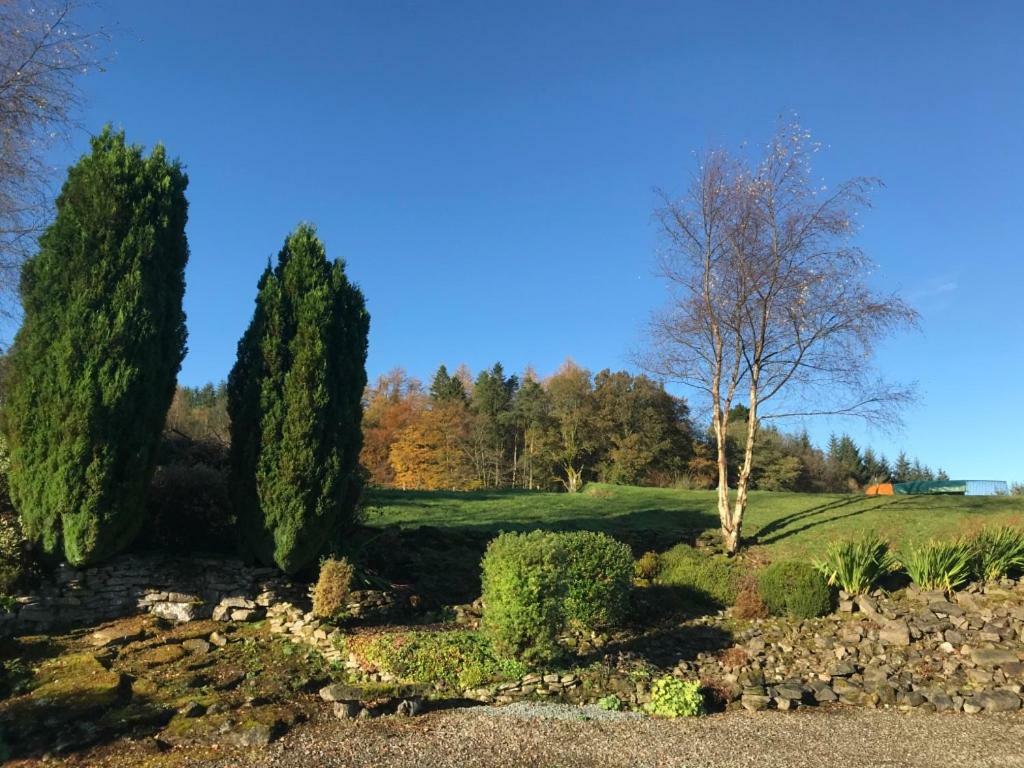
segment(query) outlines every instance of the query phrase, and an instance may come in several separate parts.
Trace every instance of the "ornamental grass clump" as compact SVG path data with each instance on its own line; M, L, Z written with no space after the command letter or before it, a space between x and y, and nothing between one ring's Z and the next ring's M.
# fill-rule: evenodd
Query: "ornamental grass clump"
M1006 526L999 527L986 527L970 541L972 553L973 576L979 580L989 582L1024 572L1024 531Z
M961 539L948 542L930 541L917 547L910 548L905 556L901 558L902 564L913 582L921 588L927 590L942 590L949 593L962 586L970 580L972 573L973 552L970 544Z
M850 595L864 594L872 589L881 578L891 570L895 562L887 542L875 533L869 533L855 541L837 541L829 544L823 559L814 561L814 565L825 577L829 586L837 586Z
M344 558L340 559L328 558L321 564L319 577L312 594L312 611L315 617L326 619L335 619L343 617L346 610L347 603L351 590L351 585L354 574L354 570L351 564Z

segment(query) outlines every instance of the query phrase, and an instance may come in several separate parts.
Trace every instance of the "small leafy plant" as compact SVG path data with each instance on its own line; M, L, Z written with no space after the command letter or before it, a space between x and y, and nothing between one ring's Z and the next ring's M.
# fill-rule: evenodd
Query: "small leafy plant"
M981 581L994 581L1024 571L1024 531L1005 526L991 528L985 528L970 541L973 560L973 575Z
M930 541L920 546L910 548L902 559L902 563L913 582L923 589L928 590L940 589L948 593L967 583L971 579L973 552L970 544L961 539L948 542Z
M649 714L656 716L673 718L699 716L703 711L703 699L700 689L700 683L696 681L684 681L670 675L666 675L657 679L652 683L650 700L645 706L645 711Z
M883 575L889 572L896 562L886 541L875 533L868 533L859 540L831 542L826 549L825 557L821 560L815 560L814 565L825 577L829 586L837 586L849 594L858 595L870 591Z
M624 708L624 704L618 696L614 694L610 694L597 700L596 704L600 709L608 711L622 711Z

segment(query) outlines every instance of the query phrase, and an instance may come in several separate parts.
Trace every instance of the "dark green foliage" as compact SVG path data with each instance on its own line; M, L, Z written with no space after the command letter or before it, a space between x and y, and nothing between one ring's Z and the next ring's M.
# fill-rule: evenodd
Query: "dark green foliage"
M465 388L461 379L448 373L446 366L442 364L436 372L430 387L430 396L433 401L442 403L455 401L460 402L467 402L468 398Z
M1010 576L1016 576L1024 571L1024 531L1009 526L993 527L989 526L982 529L970 542L973 555L973 576L982 581L995 581Z
M735 603L743 573L737 561L722 554L709 553L685 544L679 544L659 556L660 569L656 580L658 584L683 590L685 601L708 607L726 607Z
M623 619L628 609L633 563L629 548L605 534L593 532L555 532L533 531L529 533L503 533L490 542L482 563L482 589L485 608L482 629L500 654L530 662L547 662L558 655L557 636L568 628L588 630L615 625Z
M201 553L236 553L236 543L234 511L229 499L226 472L206 463L189 464L176 462L157 468L147 494L148 522L140 537L140 545L148 550L186 554Z
M560 534L561 544L566 553L566 573L565 577L566 595L564 605L565 619L571 626L585 630L593 630L618 625L628 613L634 561L629 547L606 534L588 531Z
M769 565L759 574L758 587L761 598L771 615L786 615L798 618L812 618L824 615L832 609L832 593L823 574L811 564L799 561L779 561Z
M154 468L158 443L185 349L186 329L182 303L188 248L185 234L187 178L178 162L169 161L160 145L146 159L140 147L126 145L124 135L107 129L92 141L92 152L72 167L56 203L56 219L40 239L40 250L24 267L20 289L25 317L12 349L4 406L4 427L11 450L10 497L22 518L27 535L50 554L62 554L74 565L93 563L119 552L133 540L144 522L144 495Z
M544 663L558 656L557 636L563 624L564 574L563 552L555 535L540 530L524 534L503 533L490 542L482 562L482 592L484 612L481 630L501 656L520 659L527 663Z
M227 383L231 423L231 487L244 542L259 560L291 574L313 562L352 518L361 485L357 462L361 445L361 398L366 382L365 365L369 319L361 291L347 280L343 261L328 262L323 245L310 225L301 225L286 240L275 268L268 266L260 280L254 316L238 346L238 358Z

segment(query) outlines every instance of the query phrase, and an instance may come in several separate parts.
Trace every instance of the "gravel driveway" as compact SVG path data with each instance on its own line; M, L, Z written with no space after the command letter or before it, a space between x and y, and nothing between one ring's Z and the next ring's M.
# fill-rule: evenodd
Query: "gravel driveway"
M381 766L387 768L415 768L491 766L527 766L569 768L577 766L683 766L687 768L802 767L824 768L828 766L914 768L946 766L1024 768L1024 718L1023 714L970 716L845 709L791 713L732 713L690 720L673 721L631 718L571 719L571 712L518 706L501 711L474 709L437 712L411 719L387 718L371 721L339 721L326 717L298 729L262 752L224 754L218 759L178 763L233 768L330 768L336 766Z

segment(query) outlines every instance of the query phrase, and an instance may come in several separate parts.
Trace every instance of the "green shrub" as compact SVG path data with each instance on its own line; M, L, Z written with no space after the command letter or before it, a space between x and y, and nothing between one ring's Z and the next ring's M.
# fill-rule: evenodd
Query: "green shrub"
M770 613L774 615L787 615L798 618L813 618L830 612L832 605L832 593L823 574L812 565L801 561L781 561L768 565L758 576L758 590L761 598Z
M829 586L837 586L852 596L869 592L881 578L892 569L895 561L885 540L873 533L868 533L858 540L831 542L826 549L825 558L814 561L814 565L826 578Z
M463 630L454 631L385 633L349 639L347 646L349 650L381 671L407 683L439 685L450 690L464 690L503 680L517 679L527 671L521 664L500 657L480 633Z
M564 554L555 535L540 530L527 533L503 533L491 541L482 560L482 596L484 607L481 629L501 656L519 658L528 663L544 663L558 656L557 636L563 625L564 576L565 570Z
M344 614L351 588L354 571L350 563L344 558L340 559L328 558L321 565L318 579L313 591L312 600L312 612L317 617L327 619L341 618Z
M628 613L633 570L633 556L628 546L603 533L583 531L555 535L566 556L564 619L572 628L591 630L618 625Z
M362 442L361 425L369 319L362 293L346 278L344 261L328 261L324 246L310 225L301 225L286 239L275 268L268 267L259 281L254 315L238 346L238 357L228 379L228 409L231 421L231 486L243 542L260 561L292 574L314 562L352 521L361 488L358 459Z
M928 590L940 589L950 593L969 581L972 573L972 549L970 544L962 540L942 542L932 540L922 545L910 548L902 559L902 564L913 582L923 589Z
M62 555L76 567L101 561L128 547L143 526L145 497L176 378L185 351L184 272L188 257L186 188L188 180L180 163L168 160L161 145L144 158L141 147L126 144L124 134L106 129L91 141L92 151L72 166L56 203L56 218L39 239L39 250L22 268L20 292L25 316L11 349L3 402L3 427L10 451L9 493L29 539L39 542L44 553Z
M634 567L634 574L635 578L646 581L651 581L656 578L660 567L659 560L657 553L653 551L647 551L641 557L636 560Z
M742 575L741 567L736 560L721 554L707 554L701 550L682 543L659 555L660 568L656 580L658 584L684 590L684 600L714 607L727 607L734 603L738 594Z
M1005 526L984 529L970 541L974 577L982 581L995 581L1011 575L1017 575L1024 571L1024 531Z
M596 705L601 709L607 711L621 711L626 708L621 699L616 694L609 694L597 700Z
M187 554L199 552L229 553L236 550L236 541L233 510L228 493L226 473L204 464L190 466L178 464L157 467L146 496L149 521L141 536L140 546L152 550Z
M18 518L10 512L0 512L0 594L13 594L22 583L26 574L26 565L27 561L26 544Z
M482 629L500 654L533 662L546 662L558 655L557 636L568 628L591 630L616 624L624 618L628 609L633 563L629 548L604 534L589 532L562 533L535 531L528 533L503 533L490 542L482 562L482 591L484 606Z
M653 681L651 685L650 700L644 707L645 711L652 715L671 718L696 716L703 713L703 699L700 690L700 683L696 681L683 681L670 675L666 675Z

